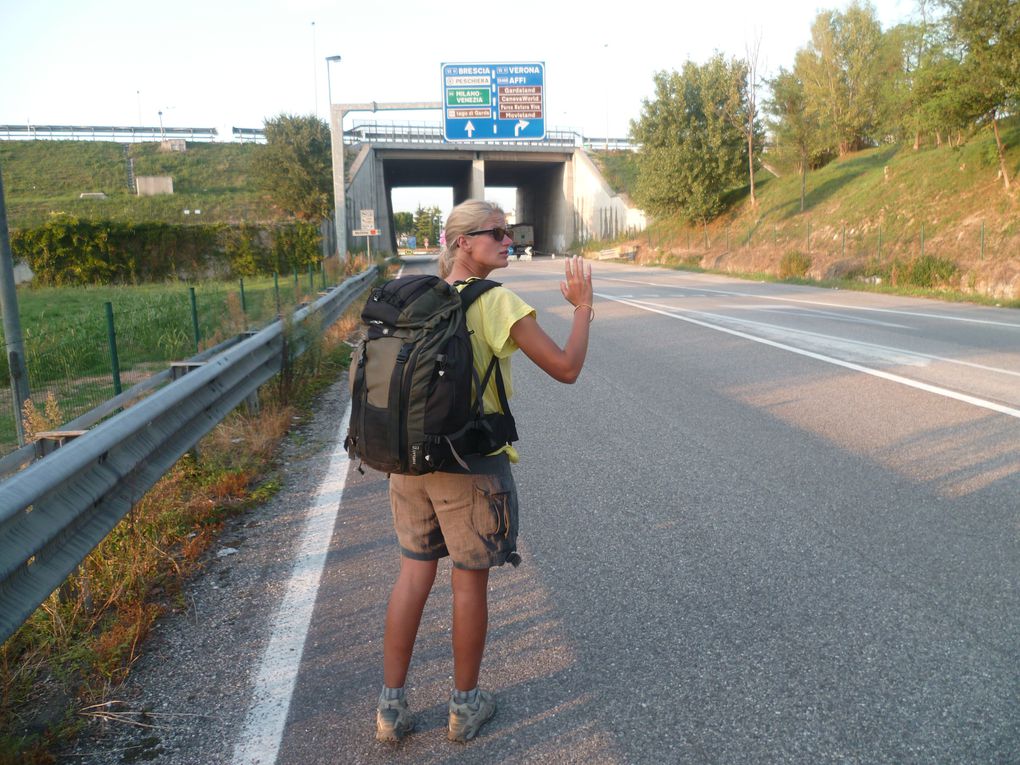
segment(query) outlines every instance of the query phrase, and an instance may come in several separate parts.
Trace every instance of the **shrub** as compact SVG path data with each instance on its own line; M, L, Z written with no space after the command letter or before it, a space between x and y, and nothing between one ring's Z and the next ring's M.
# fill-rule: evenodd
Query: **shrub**
M810 257L798 251L789 251L782 256L779 265L779 277L783 279L793 277L804 277L809 269L812 262Z
M927 288L932 288L945 285L958 271L957 265L951 260L932 255L923 255L911 261L907 267L904 276L906 282L915 286Z
M318 262L320 233L317 224L300 222L283 224L268 228L242 224L234 226L223 224L182 225L159 223L130 224L107 221L88 221L65 215L54 215L44 226L12 231L11 244L15 259L26 261L33 272L35 285L74 285L152 282L170 279L195 280L289 272Z

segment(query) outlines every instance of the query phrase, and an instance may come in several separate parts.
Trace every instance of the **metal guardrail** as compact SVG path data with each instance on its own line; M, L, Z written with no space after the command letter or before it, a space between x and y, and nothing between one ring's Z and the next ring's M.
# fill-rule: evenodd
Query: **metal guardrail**
M158 126L95 126L51 125L0 125L0 140L66 140L99 141L149 142L173 139L195 142L214 142L218 140L218 130L213 127L194 127L162 128Z
M234 140L240 142L265 144L267 141L264 128L245 128L244 127L232 127L232 135Z
M280 371L285 354L298 356L308 344L313 330L328 328L375 278L375 267L345 282L309 306L294 312L292 325L305 329L288 336L281 320L213 356L180 378L0 483L0 642L4 642L71 573L175 462L237 406Z
M73 420L60 426L62 431L82 430L90 428L98 423L111 413L130 406L153 390L171 381L171 367L149 377ZM34 441L0 458L0 483L6 477L15 473L35 460L44 456L44 445L42 441ZM185 360L184 364L197 365L222 352L243 340L248 335L240 335L228 339Z

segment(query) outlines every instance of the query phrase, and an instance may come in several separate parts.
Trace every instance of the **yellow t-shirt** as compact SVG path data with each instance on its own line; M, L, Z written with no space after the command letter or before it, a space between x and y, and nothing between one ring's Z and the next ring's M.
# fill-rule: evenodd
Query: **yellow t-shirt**
M497 356L504 383L508 401L513 393L510 356L519 348L510 335L510 328L520 319L528 315L537 316L536 311L512 291L502 286L491 289L482 294L469 309L466 315L466 323L470 334L474 367L481 380L493 356ZM494 370L486 386L482 400L485 413L501 412ZM506 452L511 462L515 464L519 461L518 452L508 444L492 454Z

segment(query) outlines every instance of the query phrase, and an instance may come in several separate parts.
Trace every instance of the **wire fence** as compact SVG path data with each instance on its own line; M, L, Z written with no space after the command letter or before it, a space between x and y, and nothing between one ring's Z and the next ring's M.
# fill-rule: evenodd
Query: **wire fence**
M147 290L142 298L127 291L122 299L96 302L77 316L43 325L22 327L31 399L22 411L27 413L26 428L33 431L52 429L89 411L157 371L245 331L260 329L297 305L312 300L322 289L339 284L345 278L340 265L331 259L303 272L224 283L203 283L192 285L168 285L164 291ZM0 357L0 457L18 449L15 406L6 359Z

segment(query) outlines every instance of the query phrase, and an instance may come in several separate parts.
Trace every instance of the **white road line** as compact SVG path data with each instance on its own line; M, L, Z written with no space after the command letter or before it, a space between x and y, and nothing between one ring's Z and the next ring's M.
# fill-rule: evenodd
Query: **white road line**
M671 306L654 303L645 303L645 305L670 311L675 310L724 322L729 321L753 327L758 327L783 333L816 338L836 344L872 349L885 353L941 362L968 367L1005 375L1020 377L1020 372L921 352L917 351L861 341L768 323L697 310L675 308ZM642 302L636 299L629 302L637 305Z
M886 309L874 307L844 305L836 303L778 296L757 295L738 291L714 289L702 286L685 286L610 277L600 274L598 281L613 281L651 286L660 288L665 287L674 289L693 290L717 294L755 299L824 306L852 311L865 311L969 323L999 326L1014 329L1020 329L1020 323L1015 323L958 316L944 315L894 309Z
M787 313L799 316L818 316L836 321L909 330L914 329L908 325L862 317L850 316L836 312L795 306L752 306L745 304L735 304L731 306L720 306L720 308L730 308L743 311L755 311L771 313Z
M676 319L766 345L824 362L856 371L903 385L1020 419L1020 409L1013 408L972 396L860 365L791 346L781 343L678 314L683 309L673 308L666 310L657 308L631 300L623 299L602 293L594 293L599 297L647 311Z
M314 500L308 510L300 544L285 595L275 616L270 637L254 684L253 703L235 747L232 761L233 765L272 765L277 758L324 565L345 485L350 460L343 447L342 438L338 438L328 468ZM349 422L351 406L349 402L342 423Z

